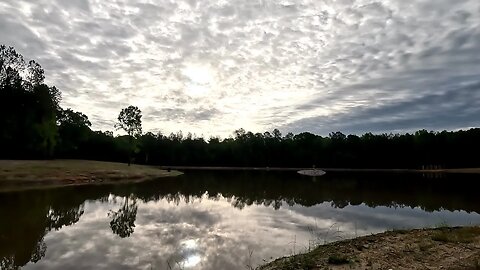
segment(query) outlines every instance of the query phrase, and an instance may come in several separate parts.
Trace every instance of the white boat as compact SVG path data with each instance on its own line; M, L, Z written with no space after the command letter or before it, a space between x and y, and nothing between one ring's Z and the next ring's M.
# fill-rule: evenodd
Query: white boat
M300 170L296 172L302 175L313 176L321 176L325 174L326 174L326 172L322 170L314 169L309 169L305 170Z

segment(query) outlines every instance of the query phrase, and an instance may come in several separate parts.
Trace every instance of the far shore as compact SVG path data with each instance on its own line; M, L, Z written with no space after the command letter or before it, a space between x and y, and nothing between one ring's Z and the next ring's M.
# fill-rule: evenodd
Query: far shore
M158 167L138 165L133 164L129 166L125 163L120 163L84 160L0 160L0 191L7 191L66 186L108 184L131 183L153 180L165 177L177 176L183 173L176 171L170 171L162 170Z
M340 241L319 246L307 253L281 258L262 266L256 269L263 270L314 269L445 269L480 269L480 227L441 227L432 229L397 230Z
M166 177L178 176L183 173L179 171L200 170L223 171L291 171L308 170L313 168L306 168L294 167L290 168L278 167L226 167L204 166L149 166L132 164L130 167L125 163L108 162L84 160L0 160L0 191L19 190L52 187L80 185L131 183L146 181ZM474 174L480 174L480 168L439 169L435 170L391 169L362 169L340 168L314 168L325 172L378 173L414 173L437 174L453 173Z
M350 168L334 168L290 167L231 167L209 166L159 166L159 168L166 170L195 170L228 171L290 171L309 170L313 169L320 170L327 172L344 172L367 173L371 172L396 173L452 173L475 174L480 174L480 168L466 168L444 169L382 169L368 168L364 169Z

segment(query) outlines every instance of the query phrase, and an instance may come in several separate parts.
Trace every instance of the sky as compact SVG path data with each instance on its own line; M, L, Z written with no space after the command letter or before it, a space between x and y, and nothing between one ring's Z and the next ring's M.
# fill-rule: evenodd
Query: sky
M47 84L54 85L62 91L62 107L84 112L89 118L93 129L112 130L120 109L133 105L142 109L143 130L167 134L181 130L201 136L229 137L238 128L260 133L277 128L284 133L307 131L322 135L335 131L355 134L393 132L408 132L420 129L437 130L454 130L480 126L480 0L386 0L382 1L348 0L163 0L156 1L124 0L40 0L36 1L2 0L0 4L0 44L12 46L27 59L34 59L44 67Z

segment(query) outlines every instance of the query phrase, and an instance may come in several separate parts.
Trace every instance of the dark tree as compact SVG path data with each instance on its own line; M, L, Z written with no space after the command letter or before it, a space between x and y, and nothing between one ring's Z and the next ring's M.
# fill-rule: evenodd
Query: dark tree
M0 45L0 79L4 78L6 73L9 68L16 71L20 74L24 74L24 77L21 82L24 88L31 91L35 86L42 85L44 81L44 71L40 65L33 60L26 62L21 54L17 53L13 47L8 47L4 45Z
M117 129L123 129L129 136L136 137L140 135L141 135L142 131L141 120L142 116L141 111L138 107L134 106L129 106L126 108L122 109L117 119L118 119L116 126Z
M44 76L44 72L40 65L32 61L26 63L22 56L16 52L13 48L0 45L0 150L0 157L5 158L52 158L57 137L56 115L59 108L60 92L54 87L49 87L43 83Z
M118 117L118 123L114 126L118 129L123 129L128 134L130 143L130 151L128 151L128 164L130 167L132 154L136 148L135 141L141 134L142 132L141 120L142 116L141 111L138 107L129 105L127 108L122 109Z
M57 155L63 158L73 158L79 155L83 154L82 148L84 148L90 138L92 132L90 128L91 124L88 118L85 114L68 109L64 110L60 109L57 121L58 127L59 140L59 144L57 148Z

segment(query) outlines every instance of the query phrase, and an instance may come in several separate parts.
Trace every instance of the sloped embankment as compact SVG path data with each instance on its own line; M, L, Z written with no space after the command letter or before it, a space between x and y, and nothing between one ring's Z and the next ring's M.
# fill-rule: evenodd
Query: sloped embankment
M281 269L480 269L480 227L447 227L432 229L420 229L405 231L391 231L323 245L308 253L278 259L258 268L262 270Z

